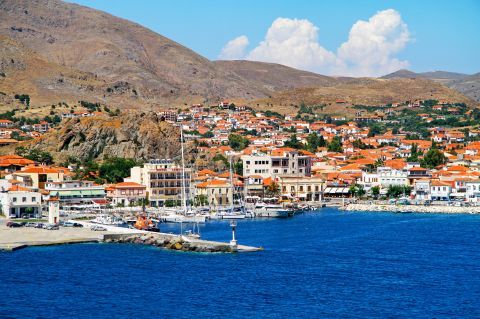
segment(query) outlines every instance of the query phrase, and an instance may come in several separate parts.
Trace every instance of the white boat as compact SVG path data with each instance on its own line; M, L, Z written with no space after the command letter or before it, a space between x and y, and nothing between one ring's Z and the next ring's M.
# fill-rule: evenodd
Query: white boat
M164 215L160 216L160 218L163 222L180 223L205 223L207 218L205 215L196 214L192 215L171 214L167 214L169 215Z
M89 221L89 222L102 225L121 226L123 226L127 224L124 220L113 215L102 214L97 216L94 219Z
M281 205L273 204L268 204L258 203L255 207L255 216L258 217L284 218L291 216L292 216L293 212L291 210L283 208Z

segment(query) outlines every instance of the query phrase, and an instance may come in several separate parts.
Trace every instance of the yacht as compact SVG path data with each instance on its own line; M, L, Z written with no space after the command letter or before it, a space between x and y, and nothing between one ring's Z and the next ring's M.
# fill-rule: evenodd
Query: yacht
M257 203L254 212L256 217L269 217L284 218L289 217L293 215L293 211L285 208L284 209L282 205L275 204L271 204Z
M103 214L96 216L93 220L90 220L91 223L114 226L125 226L126 222L122 219L113 215Z

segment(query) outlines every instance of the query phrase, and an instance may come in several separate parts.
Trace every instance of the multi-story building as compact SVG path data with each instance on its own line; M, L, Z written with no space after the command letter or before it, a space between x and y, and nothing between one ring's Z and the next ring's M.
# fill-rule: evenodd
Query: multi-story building
M480 180L471 180L473 181L468 181L464 184L466 184L466 201L471 202L480 202Z
M311 165L312 167L311 157L303 154L296 150L287 148L274 149L271 154L267 155L262 154L254 155L246 155L241 157L243 164L243 176L259 175L265 178L283 175L296 175L311 176Z
M166 200L180 200L182 195L182 187L185 187L185 192L187 199L191 199L190 184L191 169L185 167L184 183L182 182L183 168L169 159L156 159L144 164L143 167L138 166L131 168L131 176L123 181L128 182L134 182L146 186L146 190L148 197L150 206L158 207L164 205Z
M416 179L414 185L414 187L415 199L420 200L431 200L430 186L431 180L427 178L422 178L424 179Z
M124 182L120 183L114 184L106 188L107 193L107 197L110 199L112 204L116 206L120 206L141 205L143 201L146 197L146 186L133 182Z
M68 181L54 182L45 182L45 190L49 192L49 197L58 198L60 207L75 205L93 204L97 200L104 199L106 194L104 186L100 185L96 185L93 181L73 180Z
M404 186L409 185L408 171L404 169L393 169L389 167L378 167L377 169L378 181L382 189L385 190L390 186Z
M430 188L431 199L434 200L442 201L446 201L450 200L450 196L452 189L452 185L449 183L436 180L432 180Z
M176 109L169 109L167 110L166 110L159 112L159 116L166 121L171 122L176 122L178 113Z
M65 170L46 166L27 166L16 172L6 177L8 179L14 179L23 180L27 179L31 181L31 187L34 188L44 189L47 182L60 182L64 180Z
M207 181L196 185L196 196L205 196L209 206L213 207L218 206L228 206L232 204L233 200L233 196L231 184L225 180L214 179L216 180Z
M275 178L275 182L278 183L282 196L289 198L295 197L303 201L318 201L322 200L322 193L324 186L326 180L319 176L306 177L301 175L296 176L278 176Z
M13 186L8 189L0 192L0 200L2 213L8 218L37 217L41 216L41 193L33 191L29 189L19 186Z

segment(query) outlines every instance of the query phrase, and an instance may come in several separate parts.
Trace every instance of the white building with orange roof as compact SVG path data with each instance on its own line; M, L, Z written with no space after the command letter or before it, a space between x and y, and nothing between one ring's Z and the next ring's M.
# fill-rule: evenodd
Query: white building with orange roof
M107 195L106 193L107 198L111 201L112 205L117 206L124 206L141 205L146 198L146 186L135 182L123 182L115 184L109 185L106 189Z
M472 202L476 203L480 202L480 179L474 179L476 180L467 181L466 184L466 199L468 202Z
M7 179L19 179L16 177L20 177L20 179L25 178L25 177L31 180L31 188L44 189L47 182L59 182L63 181L66 171L63 169L54 168L47 166L27 166L9 176L6 176Z
M233 201L233 197L232 188L230 182L226 180L215 179L213 180L207 181L200 183L195 186L195 196L205 196L209 205L214 207L217 206L228 206L232 205Z
M39 217L40 217L42 205L41 198L41 193L18 185L10 184L7 180L2 180L0 195L0 201L1 213L8 218Z
M53 197L58 199L61 207L76 205L93 205L95 200L104 199L106 194L104 186L95 184L93 181L81 180L68 180L64 181L57 181L59 182L47 181L45 184L45 190L49 192L49 195L45 198L48 199Z
M432 200L443 201L449 201L452 190L452 183L446 182L447 181L432 180L431 183L430 190L431 198Z
M182 167L178 165L173 161L169 159L154 159L144 164L143 167L139 166L131 168L130 172L131 174L129 178L125 178L123 182L134 182L146 186L146 191L148 195L150 205L156 207L163 206L167 200L178 200L181 198L183 182L181 181L184 180L185 191L187 198L190 198L190 184L191 168L185 168L185 177L183 180L183 174Z

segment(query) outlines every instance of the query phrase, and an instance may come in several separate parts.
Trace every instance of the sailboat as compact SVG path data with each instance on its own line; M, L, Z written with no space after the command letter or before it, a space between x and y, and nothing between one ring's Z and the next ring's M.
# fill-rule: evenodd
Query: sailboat
M181 234L182 238L186 237L186 239L196 238L200 238L199 228L198 223L201 222L205 223L205 216L199 216L192 210L188 210L187 205L186 191L185 178L186 178L185 171L185 167L183 139L183 129L180 123L181 143L181 150L182 172L182 203L183 209L182 213L183 217L180 223L181 227ZM195 223L197 227L197 231L195 234L195 228L194 228L184 235L183 232L183 221L187 222L191 222Z
M223 220L224 219L245 219L247 214L246 215L246 210L245 205L241 202L243 201L239 200L239 205L237 206L234 205L235 195L235 188L233 180L232 162L232 158L230 156L230 180L232 196L232 199L230 204L230 208L226 211L225 211L220 214Z

